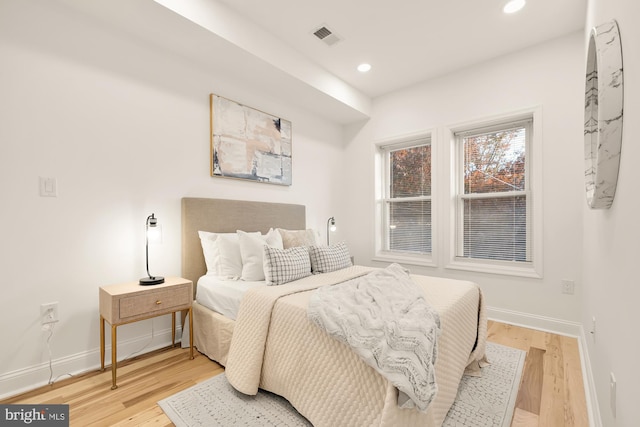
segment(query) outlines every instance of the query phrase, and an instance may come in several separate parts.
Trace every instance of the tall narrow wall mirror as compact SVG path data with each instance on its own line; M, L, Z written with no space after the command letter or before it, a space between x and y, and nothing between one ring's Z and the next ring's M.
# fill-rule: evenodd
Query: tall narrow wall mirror
M607 209L612 205L616 189L621 151L623 120L623 77L622 50L619 29L616 21L613 20L593 28L590 32L586 69L584 141L585 163L585 180L587 203L593 209Z

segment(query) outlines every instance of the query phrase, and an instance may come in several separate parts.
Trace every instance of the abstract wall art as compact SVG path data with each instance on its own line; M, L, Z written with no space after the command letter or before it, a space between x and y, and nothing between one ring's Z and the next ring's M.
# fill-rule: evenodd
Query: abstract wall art
M210 152L211 176L241 179L288 186L292 184L292 125L290 121L255 109L211 93L210 100L211 148Z

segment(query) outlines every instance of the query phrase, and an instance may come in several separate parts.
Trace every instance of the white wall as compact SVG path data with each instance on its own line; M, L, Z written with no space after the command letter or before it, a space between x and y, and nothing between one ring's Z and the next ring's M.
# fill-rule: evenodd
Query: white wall
M358 262L373 265L374 237L374 142L390 138L539 106L542 110L542 146L543 164L544 279L531 279L447 270L443 268L411 267L414 272L472 280L481 285L487 297L487 303L505 315L512 311L577 323L580 318L582 229L581 218L583 199L582 109L584 88L583 34L577 33L497 59L375 99L372 118L368 123L351 126L348 130L347 160L351 173L349 197L344 199L349 209L349 241ZM559 291L562 278L576 280L576 295L564 295Z
M640 372L637 368L640 351L638 304L640 293L638 270L640 228L638 218L640 207L637 176L638 164L635 156L640 156L640 146L636 137L640 132L640 54L638 49L640 8L636 0L590 0L586 27L588 32L593 27L613 19L618 21L622 41L624 76L624 116L622 150L617 189L613 204L609 210L591 210L583 203L584 258L583 265L584 290L582 323L588 332L591 327L592 317L597 318L596 337L587 336L588 349L603 425L609 427L629 427L638 425L638 393L637 386L640 382ZM612 371L617 381L617 414L615 418L610 407L609 376Z
M49 379L46 335L40 328L40 304L58 300L60 321L51 342L55 378L71 369L87 369L99 366L98 289L101 285L136 280L144 275L144 221L152 211L163 226L163 243L150 248L151 273L162 275L180 275L180 198L186 196L212 197L306 204L308 225L323 230L329 215L341 216L338 196L331 191L342 183L342 128L275 98L260 88L217 69L209 68L68 9L56 1L1 2L0 7L0 191L2 202L0 213L0 269L2 276L0 366L0 397ZM213 92L293 121L293 186L287 187L209 177L209 93ZM122 349L140 347L151 333L151 320L118 328ZM38 176L57 178L58 198L43 198L38 196ZM152 321L157 338L165 338L170 324L168 317Z

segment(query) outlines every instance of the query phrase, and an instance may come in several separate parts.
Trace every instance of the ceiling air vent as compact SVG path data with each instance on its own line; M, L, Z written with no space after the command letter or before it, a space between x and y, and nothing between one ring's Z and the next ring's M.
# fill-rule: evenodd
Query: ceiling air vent
M322 41L329 46L332 46L341 40L341 38L324 25L313 31L313 35L315 35L318 39Z

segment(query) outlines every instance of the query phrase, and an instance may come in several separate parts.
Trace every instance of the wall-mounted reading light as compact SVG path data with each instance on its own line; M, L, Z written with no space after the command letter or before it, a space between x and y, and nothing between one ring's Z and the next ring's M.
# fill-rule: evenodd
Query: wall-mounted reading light
M336 225L334 217L330 217L327 222L327 245L330 245L330 232L335 232L336 230Z

